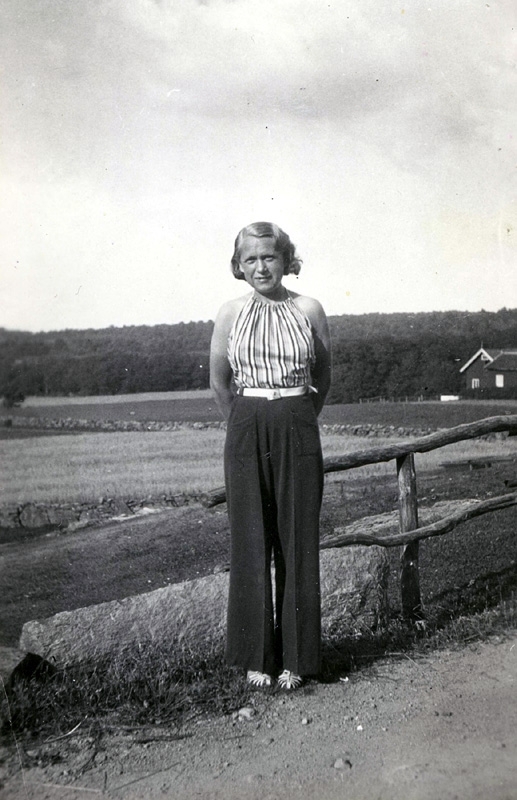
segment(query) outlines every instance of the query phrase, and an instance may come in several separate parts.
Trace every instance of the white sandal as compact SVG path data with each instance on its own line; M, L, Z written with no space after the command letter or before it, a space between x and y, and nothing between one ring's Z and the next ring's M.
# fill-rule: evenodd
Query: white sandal
M272 684L272 679L270 675L266 673L263 673L258 671L248 670L247 675L247 682L251 685L255 687L262 688L270 687Z
M279 675L278 679L278 683L279 687L283 689L290 690L298 689L302 685L303 681L302 677L286 669Z

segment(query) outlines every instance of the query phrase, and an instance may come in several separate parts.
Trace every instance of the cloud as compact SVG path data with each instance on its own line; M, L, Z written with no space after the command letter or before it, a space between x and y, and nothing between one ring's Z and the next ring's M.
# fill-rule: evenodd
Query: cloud
M135 141L165 150L183 142L185 134L197 138L200 126L212 127L227 119L236 127L291 121L310 126L322 120L391 153L397 162L421 166L450 143L459 147L472 140L490 142L501 133L496 114L502 108L510 108L513 64L509 27L517 12L508 3L470 4L460 0L408 8L366 0L361 3L322 3L317 0L214 0L206 3L166 0L98 0L84 5L48 0L35 7L11 2L9 66L6 89L11 90L8 119L35 159L45 148L52 173L57 152L61 168L70 171L89 163L88 169L102 171L113 157L137 158Z
M242 112L249 103L250 111L267 109L303 115L341 115L344 110L372 112L410 94L442 95L481 101L490 80L500 78L500 67L513 61L507 27L517 13L507 3L489 6L452 2L401 10L400 4L379 4L375 2L326 4L310 0L285 0L281 4L270 0L215 0L206 4L138 1L118 4L122 21L155 45L156 68L165 81L173 80L185 95L184 101L200 102L200 112L236 114L235 102Z
M217 0L203 4L142 0L130 4L119 2L118 15L134 37L146 39L145 52L151 55L148 68L138 76L148 84L143 93L153 97L154 107L148 109L150 121L163 114L163 121L188 125L193 118L208 129L220 126L220 146L224 149L225 121L245 136L252 126L305 126L308 137L318 130L318 123L326 124L336 140L354 138L390 157L397 167L432 174L443 159L457 161L472 145L489 151L503 142L510 159L515 155L515 146L508 137L517 117L513 96L514 64L510 26L517 18L516 8L508 2L475 5L456 0L402 9L400 4L356 3L323 4L314 0L285 0L282 4L268 0Z
M86 323L88 318L111 324L213 316L222 295L237 289L226 274L229 245L239 228L257 218L272 218L290 231L313 270L305 269L299 283L327 301L333 313L411 306L451 307L446 289L465 290L463 267L492 262L498 244L490 233L514 194L517 112L513 97L514 63L511 26L517 22L517 8L508 0L474 4L466 0L440 0L432 4L380 3L376 0L325 2L318 0L91 0L87 3L51 0L28 3L3 0L0 39L6 66L2 102L4 179L16 198L3 213L2 247L12 271L9 282L13 318L17 297L25 301L31 280L30 325L46 307L45 327ZM515 264L515 251L505 243L500 263ZM458 283L431 278L457 268ZM196 264L198 279L192 283L190 265ZM174 299L167 288L174 274ZM141 277L153 270L151 284ZM475 234L478 222L486 234Z

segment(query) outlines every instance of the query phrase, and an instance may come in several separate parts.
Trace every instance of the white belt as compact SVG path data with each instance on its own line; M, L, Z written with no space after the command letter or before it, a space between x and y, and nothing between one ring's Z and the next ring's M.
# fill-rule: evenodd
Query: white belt
M312 391L316 391L313 387L306 385L301 385L303 386L280 388L239 388L237 392L240 395L247 396L262 397L268 400L275 400L283 397L305 395Z

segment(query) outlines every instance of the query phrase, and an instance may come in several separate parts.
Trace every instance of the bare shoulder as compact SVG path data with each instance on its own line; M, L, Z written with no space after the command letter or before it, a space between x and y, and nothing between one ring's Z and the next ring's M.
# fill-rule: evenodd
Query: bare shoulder
M292 298L297 307L306 315L310 322L317 341L321 343L324 351L328 353L330 350L330 332L327 317L323 308L320 302L314 298L294 293L291 293Z
M216 324L223 325L232 324L235 319L245 304L249 296L250 295L244 295L225 302L219 309L216 319Z
M249 295L246 295L226 301L220 308L216 317L214 327L212 338L212 352L219 351L225 351L228 337L234 322L245 304Z
M314 298L291 292L291 297L298 308L306 314L313 323L327 319L323 308L320 302Z

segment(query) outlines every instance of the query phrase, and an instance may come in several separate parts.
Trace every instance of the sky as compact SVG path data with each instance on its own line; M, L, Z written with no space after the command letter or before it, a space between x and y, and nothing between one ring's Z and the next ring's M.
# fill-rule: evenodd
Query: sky
M517 4L512 0L430 0L347 0L2 0L0 7L0 247L0 327L30 331L96 328L213 319L222 302L246 291L228 268L238 230L257 219L276 222L291 236L304 263L299 277L287 277L287 288L319 298L328 315L512 308L517 306Z

